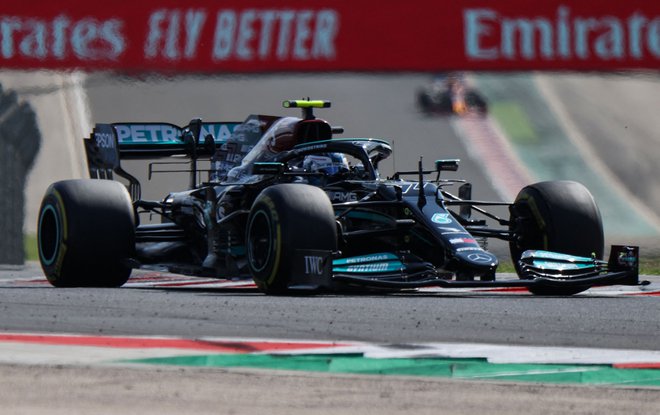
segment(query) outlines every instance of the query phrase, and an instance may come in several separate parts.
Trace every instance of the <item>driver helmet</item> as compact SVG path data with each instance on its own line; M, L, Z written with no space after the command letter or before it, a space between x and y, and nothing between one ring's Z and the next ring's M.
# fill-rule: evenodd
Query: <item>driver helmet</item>
M303 162L303 170L314 173L322 173L328 176L332 176L338 174L348 172L349 168L348 162L344 154L340 153L327 153L325 154L307 155Z

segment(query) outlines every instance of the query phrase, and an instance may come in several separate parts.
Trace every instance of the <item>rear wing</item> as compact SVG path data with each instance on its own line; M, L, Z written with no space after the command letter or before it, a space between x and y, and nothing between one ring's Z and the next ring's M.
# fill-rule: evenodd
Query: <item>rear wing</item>
M203 122L194 119L187 127L181 127L168 123L130 123L96 124L90 137L84 139L90 177L98 179L113 179L113 173L129 180L129 191L134 201L140 197L140 184L138 180L121 168L120 159L153 159L179 155L188 156L192 159L205 156L211 157L229 138L240 122Z
M188 154L190 145L184 139L184 132L188 127L182 127L167 123L116 123L112 124L96 124L95 132L99 127L104 128L109 125L114 129L117 139L121 159L156 158ZM213 151L227 141L240 122L202 122L197 145L201 148ZM207 143L207 139L210 135L214 140L213 144Z

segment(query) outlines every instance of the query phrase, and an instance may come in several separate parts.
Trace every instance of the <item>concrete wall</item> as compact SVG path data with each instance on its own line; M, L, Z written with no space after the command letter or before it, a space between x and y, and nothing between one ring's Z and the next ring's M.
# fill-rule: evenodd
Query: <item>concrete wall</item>
M91 130L84 89L81 87L85 76L77 72L65 73L46 71L0 71L0 82L5 90L10 89L16 91L19 100L29 103L36 113L38 125L42 135L41 147L27 180L25 196L25 220L23 226L25 233L36 234L38 211L42 196L49 185L53 182L59 180L84 177L88 176L83 146L80 143L80 139L89 134Z

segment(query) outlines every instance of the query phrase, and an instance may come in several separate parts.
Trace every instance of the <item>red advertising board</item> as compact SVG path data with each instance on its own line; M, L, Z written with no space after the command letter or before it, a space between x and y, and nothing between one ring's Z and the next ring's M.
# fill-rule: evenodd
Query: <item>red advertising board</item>
M448 2L423 0L374 2L370 0L241 0L216 1L210 0L154 0L99 2L64 0L54 1L4 2L0 7L0 68L113 69L137 71L236 72L301 71L435 71L461 69L468 70L589 70L660 69L660 2L647 0L555 1L510 0L506 1L470 0Z

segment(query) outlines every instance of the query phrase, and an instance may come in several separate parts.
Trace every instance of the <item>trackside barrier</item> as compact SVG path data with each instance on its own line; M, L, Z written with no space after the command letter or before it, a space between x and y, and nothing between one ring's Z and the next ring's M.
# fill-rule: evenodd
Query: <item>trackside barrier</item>
M27 176L31 168L40 146L41 138L40 132L37 126L35 114L28 103L19 103L15 92L4 92L0 84L0 264L22 265L24 261L23 229L25 200L24 191Z

